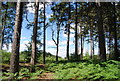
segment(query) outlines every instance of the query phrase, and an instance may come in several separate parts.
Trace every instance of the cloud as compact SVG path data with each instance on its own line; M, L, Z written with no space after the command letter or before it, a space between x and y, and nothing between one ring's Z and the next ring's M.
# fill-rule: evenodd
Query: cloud
M75 32L74 29L70 29L70 32Z
M20 44L20 51L24 51L26 48L25 44Z
M35 13L35 9L34 4L36 3L29 3L28 2L27 7L28 12L33 13ZM39 4L39 9L44 8L44 5L40 3Z
M62 58L65 58L66 57L66 50L67 49L66 46L59 46L59 52L58 52L58 56L62 57ZM56 49L55 48L49 48L47 49L47 52L50 52L51 54L56 55ZM70 53L73 53L74 52L73 46L72 49L70 50ZM71 48L71 47L70 47Z
M56 44L51 40L49 41L47 41L47 45L50 46L54 46Z
M11 52L12 50L11 51L12 47L12 43L10 43L9 46L9 50L7 51Z
M30 13L34 13L35 11L34 7L34 3L28 3L27 5L27 9Z
M40 3L39 5L39 9L44 8L44 5Z
M67 45L66 47L67 41L60 41L59 45L59 51L58 56L61 56L62 58L66 57L66 49ZM47 52L49 52L54 55L56 55L56 48L52 48L54 46L55 47L55 45L53 41L52 40L48 41L47 42L47 47L48 45ZM73 49L69 51L71 52L69 53L73 53L74 51L73 47L69 47ZM74 43L70 41L70 45L74 44ZM66 45L64 46L60 46L61 45ZM51 46L51 49L50 47Z
M20 43L20 51L23 51L27 48L25 44L28 44L30 42L27 40L23 41Z
M58 55L59 56L63 58L67 57L66 56L66 54L67 46L59 46L59 50ZM52 53L50 54L56 55L56 48L47 48L46 51ZM70 55L72 53L75 53L75 45L71 45L70 48L69 53L70 51ZM84 56L86 53L87 51L90 55L90 48L87 48L90 46L86 47L85 45L83 52ZM95 48L95 55L98 54L98 48ZM64 42L63 40L62 44L66 43ZM79 47L78 49L80 49Z
M46 18L50 18L51 16L52 15L54 14L47 14L46 13Z
M26 48L25 44L28 44L30 42L27 40L23 41L20 43L20 52L25 50ZM8 52L12 52L12 43L10 43L9 46L9 50L7 50L6 46L4 44L4 48L3 49L8 51Z
M59 49L58 56L62 57L63 59L66 55L66 51L65 53L66 50L66 47L64 47L60 46ZM56 55L56 49L54 48L49 48L48 47L47 52L49 52L54 55Z
M67 41L60 41L60 45L67 45ZM69 41L69 43L70 45L75 44L73 42Z
M66 46L63 46L59 47L59 56L62 56L60 57L64 58L66 57L66 53L67 47ZM69 52L72 53L74 52L74 47L70 47L70 48Z
M51 40L49 41L47 41L47 46L55 46L55 43ZM67 40L63 41L61 41L60 40L59 45L66 45L67 44ZM71 40L69 43L70 45L74 44Z
M31 41L27 40L25 40L20 43L22 44L27 44Z
M23 40L27 39L27 37L21 37L21 40Z
M3 44L3 50L5 50L9 52L13 51L11 50L12 48L12 43L9 44L9 48L8 51L6 45Z
M58 56L61 56L62 58L66 57L66 51L67 45L66 47L67 41L60 41L59 45L59 51ZM55 47L55 45L53 41L52 40L48 41L47 42L47 47L48 45L47 52L49 52L54 55L56 55L56 48L52 48L54 46ZM71 47L70 45L70 49L71 49L70 52L71 53L75 52L74 51L73 46ZM74 44L71 40L70 43L71 46L73 44ZM66 45L64 46L60 46L61 45ZM51 49L50 47L51 46Z
M56 55L56 49L54 48L50 48L46 49L46 51L52 53L50 54Z
M50 3L48 4L52 4L49 2L53 2L53 0L48 0L46 1Z
M75 24L71 24L71 26L73 29L70 29L70 33L71 31L72 33L76 31L75 30L74 31L75 27ZM78 33L80 33L80 23L79 25L78 23L77 28Z
M75 28L75 24L71 24L70 26L74 28Z
M70 38L73 38L75 36L74 32L76 31L74 29L70 29ZM64 38L65 37L68 37L68 34L63 33ZM72 24L72 28L74 25L75 24ZM65 29L64 28L64 30L65 30Z
M66 45L67 43L67 41L60 41L60 45Z
M73 38L75 35L74 34L70 34L70 38ZM68 37L68 35L67 34L63 34L64 37Z

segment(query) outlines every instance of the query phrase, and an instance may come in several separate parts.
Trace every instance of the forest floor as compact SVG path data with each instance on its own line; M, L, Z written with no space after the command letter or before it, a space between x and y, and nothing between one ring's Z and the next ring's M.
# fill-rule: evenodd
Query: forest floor
M47 72L42 74L44 75L39 78L40 79L54 79L54 73L51 72Z
M22 63L18 64L20 65L19 77L16 78L20 79L31 80L33 79L41 81L52 81L58 79L70 79L70 81L74 80L76 81L76 79L88 79L92 81L94 80L97 81L101 81L105 80L110 81L120 81L120 78L119 73L120 73L119 71L118 73L119 69L120 62L118 61L112 60L108 60L110 61L103 62L101 63L96 61L92 62L91 61L89 62L63 62L47 64L35 64L37 65L33 68L35 68L35 72L30 72L31 67L29 63ZM3 72L3 75L5 75L1 78L5 79L10 78L8 77L10 73L9 72L9 66L10 68L9 64L2 64L2 68L1 68ZM0 65L1 67L1 63Z
M52 72L47 72L43 73L41 74L43 75L39 74L41 75L37 78L39 79L43 79L44 80L45 79L50 80L54 79L54 73ZM3 68L0 68L1 71L2 69L2 72L7 72L9 69L10 65L8 64L1 64L0 66ZM30 64L29 63L20 63L20 67L28 67L26 68L30 67ZM37 67L44 68L44 65L42 64L40 64L36 66L39 66ZM25 76L24 78L26 78Z

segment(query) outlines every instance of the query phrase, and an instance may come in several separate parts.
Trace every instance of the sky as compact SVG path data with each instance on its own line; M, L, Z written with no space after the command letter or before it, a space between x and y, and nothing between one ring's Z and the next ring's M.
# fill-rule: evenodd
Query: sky
M28 22L27 23L26 19L24 19L22 25L21 39L20 42L20 52L25 50L26 48L25 44L29 44L27 43L31 41L32 29L32 28L29 30L25 28ZM54 56L56 53L56 48L54 48L55 46L54 42L52 41L51 34L51 30L49 26L46 30L46 51L52 53ZM65 32L61 31L60 34L60 40L59 49L59 53L58 55L64 58L65 56L66 58L66 54L67 40L67 35L63 33ZM30 3L28 5L27 4L28 8L27 10L29 11L28 15L28 19L29 21L33 21L34 17L34 9L33 9L30 7L29 6L34 6L32 5L34 4ZM74 33L70 34L70 53L72 53L76 50L74 50L75 48L74 41L73 43L74 39L74 34L72 34ZM48 17L49 19L51 14L52 16L52 10L51 12L50 7L51 6L47 5L46 10L46 18L47 16L46 22L48 22ZM87 44L87 42L85 42L84 47L84 53L89 52L90 54L90 44ZM95 50L95 54L98 54L98 49L96 46ZM11 51L11 46L12 46L10 43L10 47L9 51ZM50 26L55 28L56 26L54 25ZM73 23L71 26L75 27L75 26ZM42 5L39 6L40 8L44 6ZM72 32L74 32L74 30L69 30ZM42 51L43 47L43 45L41 48ZM43 44L43 40L41 40L42 42ZM40 37L43 38L43 37L44 36Z

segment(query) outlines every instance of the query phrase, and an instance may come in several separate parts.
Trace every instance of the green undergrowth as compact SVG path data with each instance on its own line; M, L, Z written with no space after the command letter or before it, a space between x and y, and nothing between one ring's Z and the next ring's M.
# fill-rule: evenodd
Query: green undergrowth
M13 74L8 71L9 72L3 72L2 75L2 79L5 80L9 79L10 76L14 76L14 79L17 79L15 80L20 79L24 79L28 80L35 79L39 79L45 71L44 69L39 68L35 67L35 72L30 72L30 69L28 68L24 68L26 67L22 68L24 67L20 68L19 75L20 76L16 76L19 74L17 73Z
M96 62L89 61L73 62L62 61L51 63L46 64L44 68L41 68L37 66L35 68L35 72L33 72L31 73L29 69L30 69L30 67L26 68L25 67L21 67L19 72L19 76L17 76L16 77L17 73L16 74L12 74L8 72L3 72L2 75L3 73L2 79L8 79L10 75L15 76L15 78L16 79L28 79L26 80L39 79L42 75L43 77L43 73L50 72L54 73L53 76L53 78L59 80L59 79L62 80L60 79L67 80L65 79L70 80L74 80L72 79L77 80L75 79L79 80L80 79L82 81L87 81L85 80L90 81L120 81L120 62L118 61L110 60L106 62L100 62L96 61Z
M99 63L95 62L97 63L91 61L81 62L73 62L55 63L49 64L48 69L50 71L55 73L54 75L56 76L53 78L58 79L76 79L87 80L91 81L94 80L98 81L99 80L114 81L119 81L120 77L120 62L112 60L110 60L106 62L97 62Z
M0 50L0 54L1 58L0 60L2 63L9 64L11 53L4 50Z

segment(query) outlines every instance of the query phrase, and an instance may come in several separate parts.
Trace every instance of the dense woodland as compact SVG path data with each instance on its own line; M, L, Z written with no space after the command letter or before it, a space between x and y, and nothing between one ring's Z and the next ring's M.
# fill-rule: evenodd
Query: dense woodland
M34 6L29 6L34 9L34 20L32 23L29 19L27 15L29 12L27 4L30 4L30 2L21 2L18 0L18 2L1 2L0 15L1 18L0 23L0 50L2 57L1 69L3 74L1 78L4 79L60 79L80 79L84 81L86 80L101 81L119 81L120 79L120 2L38 2L38 0L35 0ZM27 49L21 52L20 53L20 48L21 30L24 26L22 24L24 18L28 23L26 27L29 31L30 27L32 30L31 41L26 45ZM50 53L46 52L46 28L51 28L52 33L51 38L55 45L56 51L56 57ZM62 59L59 55L59 48L61 31L67 35L66 53L66 57ZM74 30L74 41L75 49L74 53L70 54L70 41L71 29ZM90 54L84 54L83 49L84 51L84 43L86 42L90 44ZM46 11L48 4L52 11L52 15L48 20L50 22L46 22L47 19L46 15ZM12 52L8 52L3 49L5 45L9 50L9 46L12 42ZM97 45L99 49L99 54L95 55L95 49ZM41 41L41 36L43 36L43 44ZM40 5L44 5L45 6L40 8ZM43 50L39 49L43 46ZM74 27L70 26L74 24ZM56 30L53 29L56 28Z

